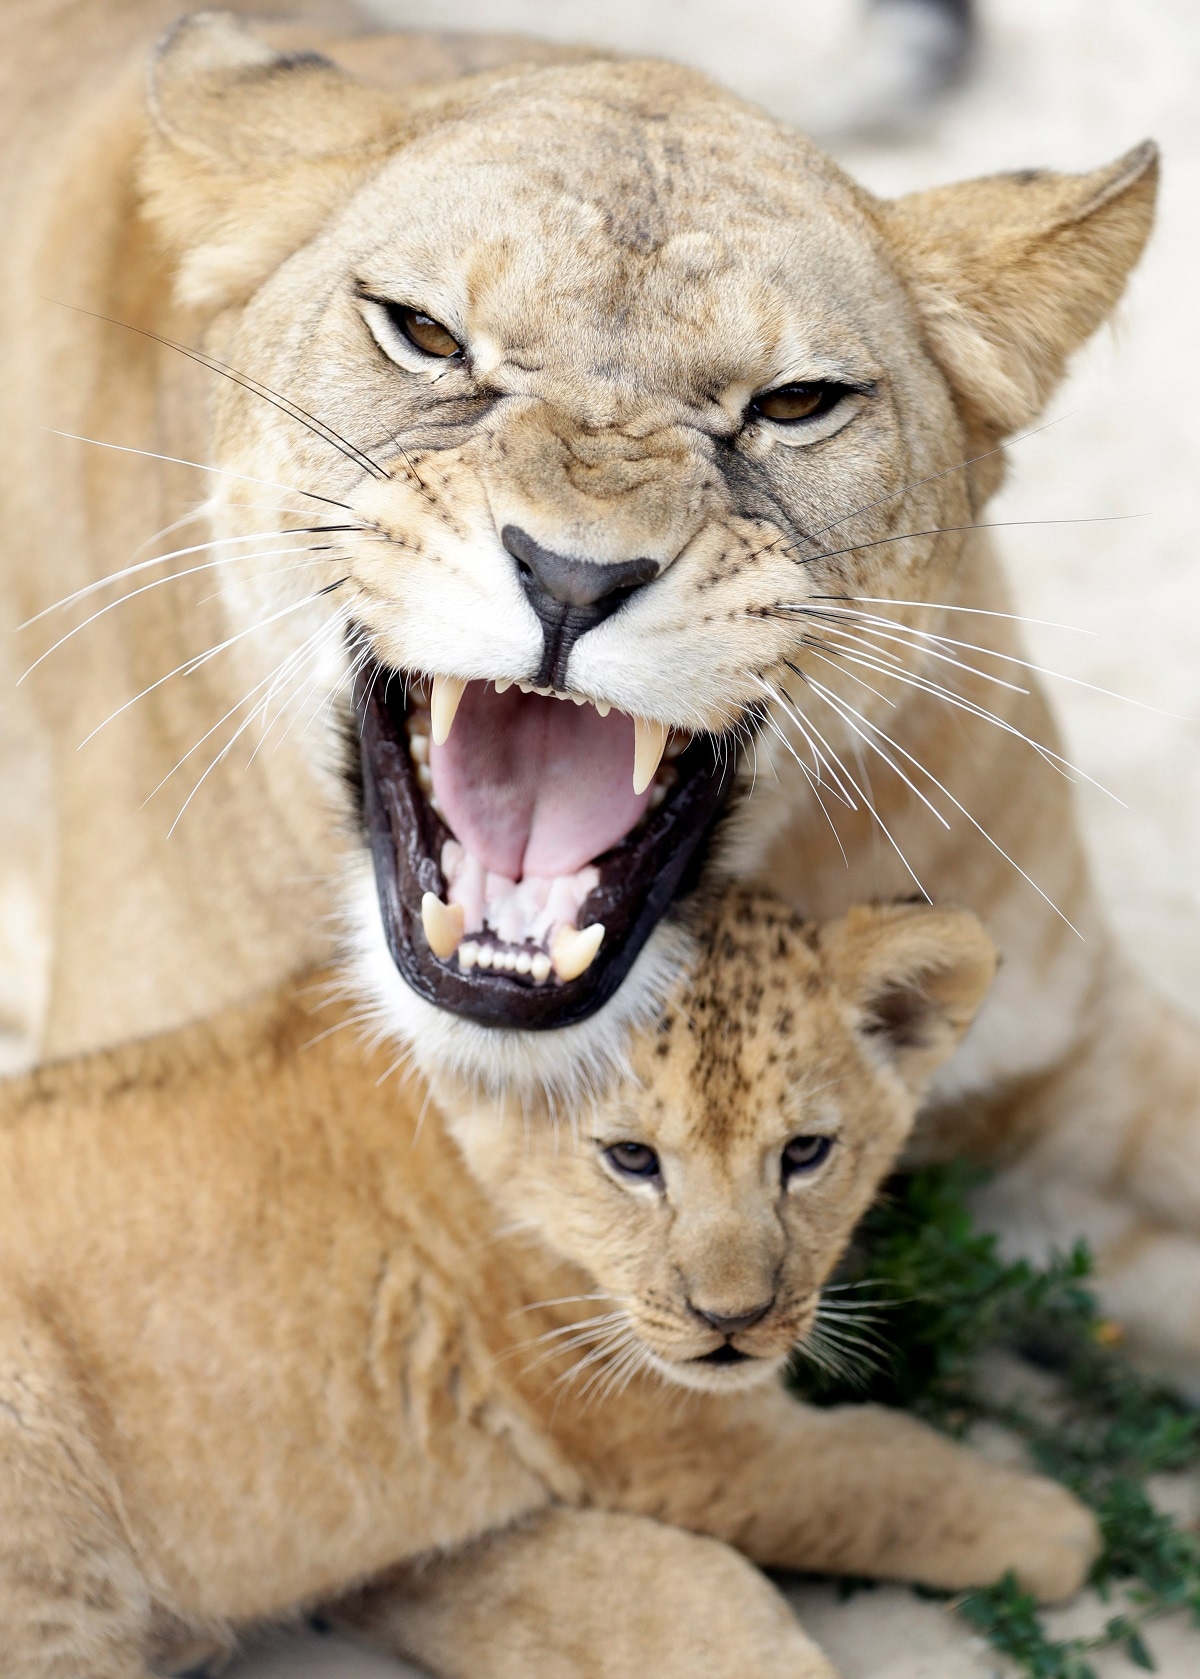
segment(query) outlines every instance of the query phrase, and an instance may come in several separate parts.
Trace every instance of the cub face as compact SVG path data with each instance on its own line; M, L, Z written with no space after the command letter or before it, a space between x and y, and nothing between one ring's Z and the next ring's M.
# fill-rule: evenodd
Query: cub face
M1088 177L1001 178L886 205L855 186L807 139L683 68L609 61L509 70L406 96L363 84L313 55L279 56L233 20L206 13L179 26L156 62L143 181L147 211L176 257L179 296L213 318L212 351L252 382L221 381L216 405L217 533L233 546L271 527L264 497L300 548L267 577L222 567L233 657L247 663L245 688L342 710L363 790L363 847L352 883L366 985L423 1062L508 1081L569 1083L571 1066L613 1058L630 1018L651 1014L674 968L665 918L734 783L748 739L768 780L773 754L825 755L834 765L873 716L895 724L839 614L853 601L885 602L919 678L930 603L951 597L965 537L997 476L1000 439L1039 411L1067 356L1112 304L1148 230L1155 168L1148 148ZM812 728L797 711L797 691L822 713Z
M814 1326L823 1285L909 1133L923 1084L964 1033L993 976L995 951L972 915L907 906L855 909L846 919L815 930L768 896L734 890L700 931L700 960L658 1027L635 1039L629 1076L566 1127L454 1091L451 1124L472 1170L505 1209L596 1280L598 1343L687 1387L728 1390L768 1377Z

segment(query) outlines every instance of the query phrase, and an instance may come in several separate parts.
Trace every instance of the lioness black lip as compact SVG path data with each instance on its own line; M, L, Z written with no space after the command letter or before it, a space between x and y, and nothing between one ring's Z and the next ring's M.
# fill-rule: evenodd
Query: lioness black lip
M372 658L359 631L351 648L357 668L352 697L361 770L363 817L371 849L385 939L397 969L410 988L435 1006L485 1025L532 1030L557 1029L588 1018L616 992L648 937L676 897L696 884L707 840L735 781L737 755L730 740L699 734L675 762L680 776L669 797L617 845L593 861L601 878L580 909L580 928L601 922L606 930L599 952L579 977L534 985L526 975L476 966L466 969L434 955L422 924L422 901L427 892L442 897L445 887L440 864L443 845L453 835L419 788L406 741L404 679Z

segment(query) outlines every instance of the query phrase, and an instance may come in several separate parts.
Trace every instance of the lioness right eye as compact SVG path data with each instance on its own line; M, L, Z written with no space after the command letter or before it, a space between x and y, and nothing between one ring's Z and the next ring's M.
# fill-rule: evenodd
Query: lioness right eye
M634 1142L622 1142L605 1149L605 1157L614 1170L623 1176L640 1180L650 1180L661 1175L660 1162L655 1152L647 1146Z

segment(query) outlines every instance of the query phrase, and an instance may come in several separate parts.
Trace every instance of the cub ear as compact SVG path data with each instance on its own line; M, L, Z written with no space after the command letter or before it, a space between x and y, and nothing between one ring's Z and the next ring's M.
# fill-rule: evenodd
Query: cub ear
M246 299L284 258L312 238L334 209L395 144L404 126L404 110L395 96L356 81L318 53L278 53L231 14L205 11L185 18L160 42L151 67L148 90L150 133L140 163L145 212L178 260L177 293L182 303L219 308Z
M997 952L977 917L968 912L912 905L856 906L843 920L824 927L818 936L824 962L836 985L857 1016L857 1030L893 1063L903 1079L916 1094L959 1044L991 985L997 966Z
M882 220L901 270L909 282L931 346L975 429L990 442L1028 424L1042 409L1061 376L1068 356L1085 342L1115 306L1152 230L1158 175L1158 148L1146 141L1109 165L1082 175L1029 171L990 177L912 194L882 206Z

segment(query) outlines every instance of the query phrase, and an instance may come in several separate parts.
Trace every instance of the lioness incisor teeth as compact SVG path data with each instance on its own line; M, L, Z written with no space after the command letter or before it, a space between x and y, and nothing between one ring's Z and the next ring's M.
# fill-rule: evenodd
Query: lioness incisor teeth
M550 955L553 969L559 979L565 981L573 979L585 972L597 954L604 937L605 929L602 923L594 923L581 931L568 922L559 927L553 939Z
M467 684L465 680L455 677L438 675L433 678L430 709L432 738L435 744L442 745L448 737L458 708Z
M434 955L443 960L448 960L455 952L463 939L465 930L465 914L462 905L444 903L435 893L427 891L422 897L421 912L423 929L429 945Z
M655 720L634 717L635 739L635 753L633 771L633 791L640 795L648 788L662 759L669 731L668 726Z

